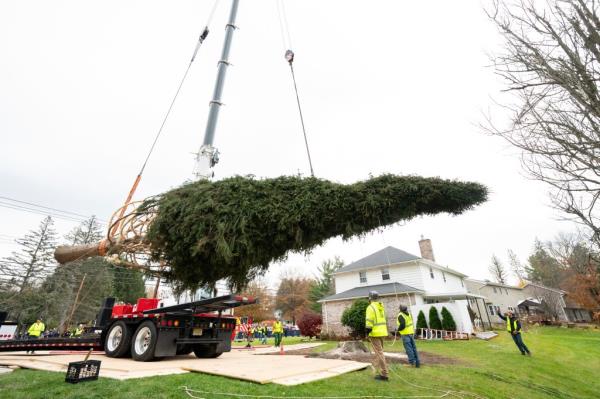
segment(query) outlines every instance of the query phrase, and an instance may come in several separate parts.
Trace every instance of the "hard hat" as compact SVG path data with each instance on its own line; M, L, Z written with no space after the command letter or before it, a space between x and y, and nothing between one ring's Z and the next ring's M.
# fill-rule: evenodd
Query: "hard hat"
M403 312L407 312L408 309L406 305L402 304L399 306L399 310Z
M378 299L379 297L379 293L376 291L370 291L368 295L369 295L369 299L371 300Z

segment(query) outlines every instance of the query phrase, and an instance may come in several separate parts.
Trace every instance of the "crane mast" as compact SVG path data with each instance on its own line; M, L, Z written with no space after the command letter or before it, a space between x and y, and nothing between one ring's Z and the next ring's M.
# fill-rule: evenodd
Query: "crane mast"
M214 137L220 108L223 104L221 100L227 69L229 65L229 55L234 32L236 28L235 23L239 4L239 0L232 0L231 8L227 25L221 57L218 63L218 71L212 98L209 104L209 113L203 143L196 155L196 160L194 170L195 177L199 180L206 180L212 178L214 174L212 169L219 159L219 152L213 145Z

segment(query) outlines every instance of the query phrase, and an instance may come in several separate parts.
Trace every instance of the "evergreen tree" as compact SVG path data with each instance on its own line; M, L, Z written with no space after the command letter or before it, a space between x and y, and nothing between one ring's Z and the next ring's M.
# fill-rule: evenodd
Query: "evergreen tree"
M344 263L340 257L336 256L334 258L323 261L320 267L318 268L319 274L316 284L313 285L310 291L309 296L311 302L310 309L318 313L321 312L322 305L317 301L327 296L332 295L335 291L333 274L342 267L343 267Z
M114 267L101 257L95 257L76 261L60 266L43 282L41 293L45 300L43 308L41 312L46 319L46 324L50 327L59 327L61 331L74 325L79 322L85 322L94 319L99 306L106 297L113 296ZM82 222L68 233L64 238L72 245L81 245L93 243L99 241L103 235L103 231L94 215L87 220ZM122 278L120 284L126 284L127 280ZM79 290L79 297L76 296Z
M443 330L452 331L456 331L456 324L451 313L450 313L446 307L443 307L441 312L442 316L442 328Z
M7 286L11 287L15 291L22 293L28 289L32 289L35 285L43 280L54 268L56 264L53 257L53 252L56 245L56 233L53 227L53 219L48 215L40 224L38 230L32 230L22 238L15 240L20 247L19 251L14 251L10 257L0 260L0 278L4 279Z
M418 315L417 319L416 328L418 333L420 333L421 329L428 329L426 318L422 310L421 310Z
M435 306L431 306L429 313L429 326L431 329L440 330L442 329L442 325L437 308Z
M341 320L342 324L350 329L350 334L353 338L357 339L366 335L365 326L366 310L369 305L369 301L365 299L359 299L353 302L352 306L344 310Z
M144 274L140 270L129 269L121 267L114 267L110 266L113 274L113 290L111 296L115 297L117 301L122 301L128 303L135 303L138 298L142 298L146 296L146 291Z
M527 269L529 279L533 281L549 287L559 287L563 274L563 269L560 264L561 263L547 251L539 240L536 240L534 246L534 253L528 258L529 266Z
M78 245L89 244L97 242L101 240L104 236L104 232L97 219L93 214L90 218L82 222L77 226L70 231L65 237L70 244L71 245Z

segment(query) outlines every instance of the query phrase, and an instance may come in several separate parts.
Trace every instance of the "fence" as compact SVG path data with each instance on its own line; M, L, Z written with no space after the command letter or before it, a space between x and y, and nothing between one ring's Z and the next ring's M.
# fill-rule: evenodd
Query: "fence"
M449 331L445 330L427 329L421 328L418 337L422 339L431 340L441 339L444 340L469 340L469 334L465 332Z

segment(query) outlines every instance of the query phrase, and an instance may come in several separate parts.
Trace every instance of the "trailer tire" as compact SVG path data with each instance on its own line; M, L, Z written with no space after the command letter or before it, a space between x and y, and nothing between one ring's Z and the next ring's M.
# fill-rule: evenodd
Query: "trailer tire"
M216 358L220 356L224 352L217 352L217 344L208 344L210 345L202 344L198 344L193 346L193 350L196 357L201 358Z
M137 361L150 361L154 359L155 348L158 338L158 332L154 322L147 320L140 324L133 335L131 342L131 354L133 359Z
M106 335L104 345L104 349L107 356L115 358L124 357L128 357L130 353L131 329L122 321L118 321L111 326Z

